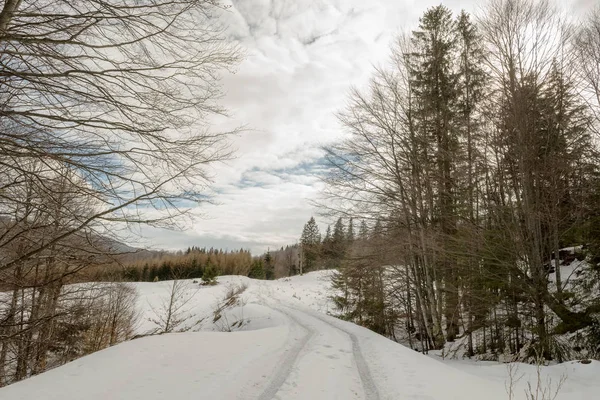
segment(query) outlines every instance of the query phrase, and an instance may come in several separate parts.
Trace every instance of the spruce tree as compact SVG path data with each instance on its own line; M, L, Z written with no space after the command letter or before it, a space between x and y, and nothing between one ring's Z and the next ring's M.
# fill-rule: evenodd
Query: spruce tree
M323 240L322 247L322 252L321 254L325 268L330 269L335 267L334 254L332 233L330 224L328 225L325 236Z
M323 244L325 244L331 241L332 240L331 225L328 225L327 227L325 236L323 240Z
M339 217L334 226L334 228L331 243L331 252L332 268L339 268L345 255L346 247L346 237L344 225L342 219Z
M368 240L369 233L367 224L366 223L364 220L362 220L360 225L358 238L362 241L364 242L364 241Z
M304 227L301 238L301 248L302 254L303 272L307 272L315 269L321 250L321 236L314 217L311 217Z
M216 285L217 283L217 278L219 274L219 272L217 266L213 263L209 261L208 261L206 266L205 266L203 274L201 279L202 279L204 285Z
M265 279L266 276L264 266L262 259L259 258L254 261L248 275L249 278L256 279Z
M479 185L485 176L482 166L485 162L481 151L483 142L482 124L483 112L483 100L487 78L484 68L486 55L482 38L476 26L472 23L468 14L464 11L458 16L457 27L459 60L457 69L458 75L457 124L462 147L460 165L456 168L462 170L463 174L458 176L457 183L458 207L462 213L461 218L465 222L459 243L454 246L462 256L457 258L457 262L463 270L459 271L463 303L467 314L468 354L472 355L474 351L473 345L472 328L475 317L475 308L482 308L481 291L477 287L479 277L477 272L482 254L481 240L477 237L481 227L480 217L481 197ZM467 247L470 251L459 251Z
M274 265L273 258L271 255L270 251L268 250L264 257L264 271L265 279L270 280L274 279Z
M349 245L350 245L354 242L355 238L353 219L352 216L349 220L347 232L346 236L346 240Z
M434 312L435 328L433 333L436 348L443 346L443 333L441 329L441 313L445 313L447 340L453 341L458 333L458 298L456 262L451 244L451 239L457 228L455 188L456 184L455 163L459 153L458 126L456 118L456 111L458 104L458 74L455 64L458 48L457 24L448 8L441 5L427 10L420 20L419 29L413 33L413 43L415 50L412 59L410 74L417 106L416 115L416 124L419 135L427 145L426 152L430 161L428 169L431 173L431 188L428 194L431 200L436 206L433 218L434 224L433 228L439 231L439 250L434 267L441 278L437 285L445 287L446 305L443 311L439 309L439 305L445 303L433 300L432 308Z

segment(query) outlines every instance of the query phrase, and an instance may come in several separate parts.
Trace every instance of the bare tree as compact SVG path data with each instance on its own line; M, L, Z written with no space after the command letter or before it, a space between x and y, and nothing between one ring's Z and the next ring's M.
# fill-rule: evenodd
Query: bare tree
M596 134L600 133L600 127L597 126L600 124L600 6L597 6L593 11L589 13L587 19L576 33L573 42L578 63L573 63L575 73L579 74L584 83L584 87L586 91L588 103L593 111L596 119Z
M208 163L226 158L231 155L224 140L227 134L210 130L209 117L225 113L214 101L219 97L218 75L238 60L237 49L224 42L213 16L220 11L220 6L214 1L180 1L147 0L126 7L120 1L72 1L6 1L0 15L1 81L0 142L1 166L22 178L37 182L35 175L22 168L23 160L40 160L49 173L61 175L63 168L74 172L69 179L98 202L90 216L75 219L62 235L27 251L17 259L2 259L0 269L10 268L20 261L46 249L66 236L92 226L99 230L118 223L147 223L172 225L174 215L186 211L177 200L205 201L209 177L203 167ZM2 193L15 184L12 180L2 186Z
M158 307L152 307L154 317L149 319L157 326L155 333L160 334L188 330L192 327L185 324L194 316L188 306L189 302L192 300L199 289L192 287L188 281L174 279L170 284L168 296L163 299Z
M165 0L144 0L129 4L116 0L66 1L5 0L0 6L0 170L0 286L11 295L2 298L0 313L0 385L45 370L45 358L61 313L63 289L85 269L109 263L118 251L108 237L137 223L175 228L192 205L210 200L206 192L211 181L206 165L230 157L227 139L231 132L219 132L211 128L211 123L226 113L217 103L220 96L219 76L234 66L240 58L238 48L222 39L217 15L225 10L216 0L169 1ZM121 336L114 320L110 329L109 344ZM10 357L17 357L16 367L7 367ZM72 317L83 318L83 314L69 313Z

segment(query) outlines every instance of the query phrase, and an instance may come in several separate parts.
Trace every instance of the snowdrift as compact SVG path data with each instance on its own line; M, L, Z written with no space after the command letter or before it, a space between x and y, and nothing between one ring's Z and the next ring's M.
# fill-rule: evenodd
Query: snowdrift
M202 287L190 281L184 292L190 297L183 311L189 315L184 327L188 332L142 337L93 354L37 376L0 389L0 399L96 400L105 399L296 399L506 399L505 384L508 369L503 364L447 361L425 356L358 326L326 315L330 308L328 272L318 272L277 281L256 281L241 277L220 277L216 287ZM593 378L600 375L600 363L582 364L572 362L542 369L542 378L551 377L556 383L562 374L569 376L558 399L586 399L599 397L600 388ZM153 329L152 313L168 295L169 282L135 284L140 294L138 304L143 316L138 331L142 334ZM523 377L516 386L516 398L525 398L523 390L526 381L535 379L537 372L533 366L519 364L519 372ZM215 309L219 308L235 286L247 286L228 307L222 308L215 322Z

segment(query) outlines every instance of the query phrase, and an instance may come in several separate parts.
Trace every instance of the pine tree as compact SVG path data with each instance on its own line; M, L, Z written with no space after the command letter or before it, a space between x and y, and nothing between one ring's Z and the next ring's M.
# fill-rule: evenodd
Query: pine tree
M335 243L343 243L345 236L346 236L345 231L344 225L341 216L336 222L334 226L334 229L332 239Z
M265 279L270 280L274 279L275 275L274 270L274 266L273 259L269 250L268 250L264 257L264 271Z
M359 234L358 238L362 241L364 242L364 241L368 240L369 234L368 227L365 221L363 220L362 219L359 230Z
M335 268L333 241L332 233L331 229L331 225L328 225L325 236L323 240L322 247L322 254L321 254L323 261L325 269L330 269Z
M431 163L426 167L431 173L430 187L427 193L428 201L436 205L433 216L434 226L430 227L439 231L439 254L435 257L436 263L432 266L438 271L435 275L439 277L436 286L445 287L446 307L441 311L442 300L432 298L430 307L434 323L433 331L435 346L440 348L443 344L443 333L441 329L441 314L445 313L447 329L446 336L451 342L458 333L458 283L456 265L451 244L451 239L457 228L455 187L456 183L455 169L456 157L459 153L458 126L455 115L458 104L458 74L454 63L457 58L457 36L456 23L451 12L447 7L440 5L427 10L420 20L419 29L413 35L413 43L415 51L411 58L410 74L416 103L416 125L420 139L429 144L425 150ZM430 295L434 294L435 290L430 290Z
M309 221L305 224L300 241L301 242L302 260L302 268L303 272L308 272L315 269L321 250L321 236L314 217L311 217Z
M328 225L327 227L325 236L323 240L323 244L329 243L332 240L331 225Z
M265 279L266 276L264 267L262 259L259 258L254 261L250 270L248 277L254 279Z
M354 242L355 238L353 219L352 216L349 220L347 232L346 237L347 244L350 245Z
M353 307L351 303L351 300L348 282L348 277L344 270L340 269L333 272L331 279L331 284L333 291L333 295L331 296L335 309L339 312L336 316L347 321L351 319L351 311Z
M201 279L202 279L204 285L216 285L217 283L217 278L219 274L219 273L218 269L216 265L209 261L208 261L206 266L205 266L203 274Z
M479 283L477 272L482 254L482 246L478 234L481 228L480 217L477 212L481 209L481 190L479 186L485 176L485 161L481 151L483 142L482 125L482 103L487 77L484 70L485 54L483 39L467 13L462 11L457 19L458 51L461 59L458 63L458 94L457 125L460 131L461 153L463 159L457 169L462 169L462 176L457 176L457 204L462 213L462 220L465 221L460 239L457 239L456 248L469 248L471 251L462 251L462 257L457 257L457 263L464 267L459 271L463 303L467 314L468 354L473 355L474 351L473 346L472 328L475 316L475 307L482 308L481 291L474 286Z
M346 235L344 225L342 219L339 217L334 226L334 228L331 243L331 258L332 268L339 268L345 256L346 246Z

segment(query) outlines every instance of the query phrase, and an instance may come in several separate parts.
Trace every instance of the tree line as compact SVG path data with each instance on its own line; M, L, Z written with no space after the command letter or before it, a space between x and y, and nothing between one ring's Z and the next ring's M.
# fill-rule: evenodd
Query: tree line
M274 279L296 275L318 270L340 268L345 257L347 248L351 246L356 236L363 237L367 235L367 224L362 221L355 235L354 220L350 218L347 225L342 218L338 218L332 229L331 225L327 227L325 234L323 237L314 217L311 217L304 226L298 244L283 246L278 250L268 251L260 256L254 257L251 268L247 276L258 279Z
M577 26L549 1L517 0L491 0L475 19L464 11L456 15L444 6L430 8L421 16L417 30L396 39L389 64L376 69L368 88L351 90L349 105L337 115L347 138L326 149L329 169L320 206L324 212L352 217L371 227L348 247L333 283L338 290L335 300L344 316L391 337L397 337L422 350L443 348L458 341L469 355L517 354L522 358L565 359L580 351L598 357L600 300L598 293L600 166L597 136L600 126L600 10L596 10ZM305 266L316 265L314 248L326 248L308 228L303 241ZM560 264L571 262L576 257L590 266L581 278L561 276ZM340 255L331 244L335 232L326 234L333 261Z
M97 275L93 280L115 280L136 282L141 281L151 282L178 279L184 279L203 278L203 276L234 275L249 275L253 264L252 256L249 250L222 251L222 249L204 248L193 246L184 251L148 254L133 262L122 261L122 266L113 265Z

